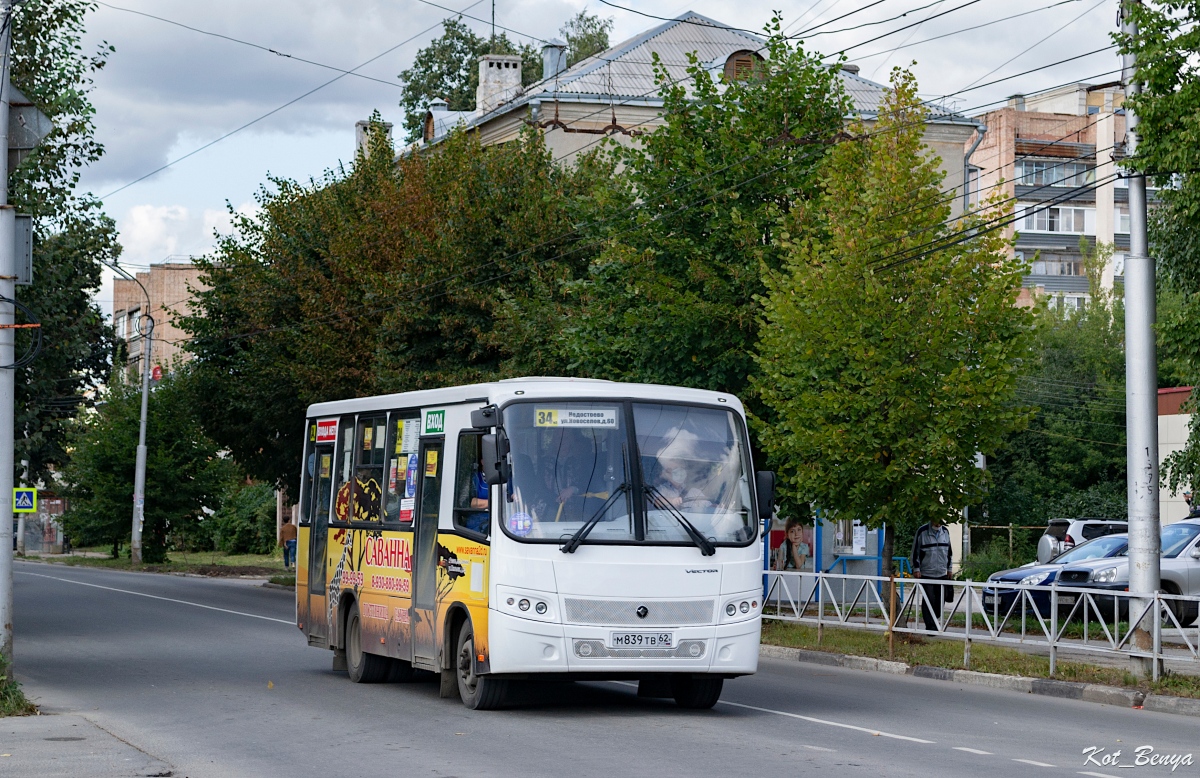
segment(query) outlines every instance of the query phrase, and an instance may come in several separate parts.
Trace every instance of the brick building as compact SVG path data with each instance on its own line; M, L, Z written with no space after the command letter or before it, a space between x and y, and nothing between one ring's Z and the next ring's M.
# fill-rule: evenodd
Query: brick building
M1098 242L1114 245L1114 255L1098 274L1101 288L1111 289L1123 274L1124 256L1129 247L1128 181L1118 175L1117 163L1125 157L1124 95L1119 82L1097 85L1078 83L1035 94L1013 96L1006 107L978 116L987 127L984 138L968 161L980 184L974 191L1015 199L1017 221L1006 232L1017 233L1015 252L1032 262L1031 272L1025 279L1026 299L1037 293L1056 296L1066 305L1079 306L1091 293L1080 247L1081 237L1091 253Z
M202 288L199 278L200 271L190 262L169 262L150 266L150 271L137 273L136 277L141 284L118 278L114 280L113 299L113 324L118 337L127 344L130 370L140 376L143 345L137 328L149 295L150 314L155 322L151 346L151 365L160 365L166 370L176 361L188 359L182 347L188 335L176 326L176 317L190 312L189 305L193 296L193 289Z

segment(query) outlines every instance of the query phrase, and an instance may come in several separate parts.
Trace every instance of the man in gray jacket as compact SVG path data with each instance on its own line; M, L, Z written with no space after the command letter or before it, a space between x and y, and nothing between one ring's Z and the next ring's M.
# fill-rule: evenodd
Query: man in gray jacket
M949 580L952 566L952 550L949 531L939 516L919 528L915 534L910 558L915 578L924 580ZM935 619L940 620L946 585L921 583L922 588L928 601L928 605L922 603L922 614L926 630L934 631L938 628Z

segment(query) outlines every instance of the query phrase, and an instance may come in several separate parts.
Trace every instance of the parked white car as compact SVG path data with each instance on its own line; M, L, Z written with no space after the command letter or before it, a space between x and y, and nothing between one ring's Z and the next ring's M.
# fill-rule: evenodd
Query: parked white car
M1108 535L1127 532L1128 526L1127 521L1095 518L1084 518L1080 519L1050 519L1043 535L1039 540L1037 551L1037 563L1046 564L1052 559L1079 544Z
M1161 534L1161 591L1168 594L1200 595L1200 519L1187 519L1163 527ZM1122 557L1090 560L1065 567L1058 575L1059 587L1083 587L1115 591L1129 591L1129 566L1127 553ZM1187 626L1196 620L1200 610L1196 602L1174 603L1173 611L1182 626ZM1115 598L1097 596L1096 601L1103 611L1111 612Z

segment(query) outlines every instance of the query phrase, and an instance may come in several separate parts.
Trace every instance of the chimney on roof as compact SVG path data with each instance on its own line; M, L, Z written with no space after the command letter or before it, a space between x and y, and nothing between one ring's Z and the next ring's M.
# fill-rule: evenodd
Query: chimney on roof
M1014 108L1019 111L1025 111L1026 108L1025 103L1025 96L1021 94L1018 94L1008 97L1008 106Z
M844 63L842 66L842 70L851 74L858 75L860 71L860 67L858 65L849 63Z
M360 120L355 124L356 136L356 150L365 157L369 155L369 140L372 122L368 120ZM389 144L391 144L392 136L393 124L389 122L379 122L374 125L381 128L384 133Z
M542 79L549 79L566 69L566 60L567 44L559 39L555 38L547 42L541 49L543 66Z
M428 104L428 110L433 113L444 112L448 111L448 102L442 98L435 98Z
M503 103L511 100L521 92L521 80L522 62L520 56L488 54L479 58L479 81L476 93L476 110L480 115L488 113Z

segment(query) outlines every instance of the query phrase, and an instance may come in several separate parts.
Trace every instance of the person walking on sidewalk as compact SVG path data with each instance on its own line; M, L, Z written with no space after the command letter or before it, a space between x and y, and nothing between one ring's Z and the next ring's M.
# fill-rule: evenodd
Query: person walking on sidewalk
M280 531L280 539L279 544L283 549L283 557L285 570L291 569L292 565L296 563L297 527L289 521L285 521L282 525Z
M915 534L910 559L915 577L923 581L934 580L949 580L952 566L952 550L948 528L939 517L920 527ZM922 602L922 613L925 629L931 631L935 631L942 612L942 606L947 585L921 583L924 594Z

